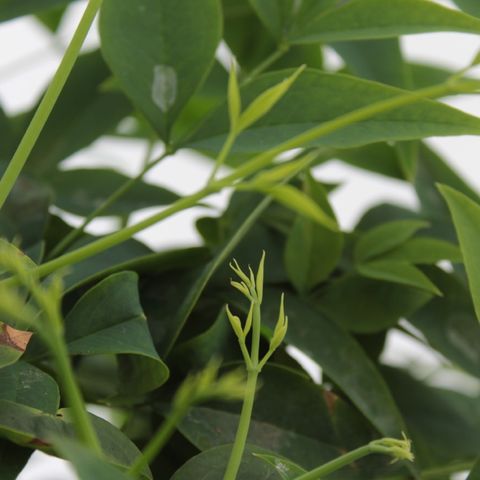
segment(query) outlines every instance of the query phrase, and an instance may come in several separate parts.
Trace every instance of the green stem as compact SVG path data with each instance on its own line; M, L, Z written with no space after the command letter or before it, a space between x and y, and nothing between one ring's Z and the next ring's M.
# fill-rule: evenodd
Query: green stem
M250 72L241 83L242 86L246 85L266 70L272 65L280 58L289 50L289 45L285 43L281 43L275 51Z
M216 175L218 171L223 165L231 150L235 141L237 135L235 131L230 131L224 144L215 162L215 164L210 176L207 182L207 186L213 182Z
M231 174L218 181L216 185L229 186L237 180L252 174L270 164L271 160L285 151L305 146L311 142L343 128L381 113L414 103L422 99L441 96L458 91L471 91L480 88L480 81L448 82L393 97L361 108L335 118L294 137L263 153L258 155L238 168Z
M188 409L178 409L177 411L173 411L157 431L154 436L147 445L141 455L138 456L130 468L128 473L136 479L148 465L151 464L175 431L176 427L187 413Z
M257 370L253 369L248 372L247 382L245 395L235 438L231 454L224 477L224 480L235 480L240 467L250 426L251 419L253 408L258 376L259 374Z
M323 124L297 136L268 151L257 156L237 169L231 174L219 180L214 181L207 187L202 189L188 197L182 198L163 211L150 217L139 223L109 235L42 265L35 271L41 278L59 269L81 261L127 240L137 233L174 214L183 210L194 206L208 195L219 191L226 187L232 187L237 180L254 173L269 165L272 160L283 151L304 146L314 140L359 121L369 118L377 114L414 103L419 100L428 97L441 96L456 91L472 91L480 87L480 81L462 81L454 84L448 83L419 90L391 98L351 112ZM11 282L15 280L6 280Z
M65 254L38 267L36 273L42 278L52 273L57 270L77 263L104 251L126 241L132 237L137 233L177 213L194 206L201 200L214 191L206 188L190 196L182 198L178 200L164 210L134 225L130 226L99 239L76 250Z
M355 462L355 461L368 455L374 453L369 445L365 445L335 459L319 467L296 478L295 480L317 480Z
M103 453L95 431L89 418L81 392L75 380L74 373L70 361L70 357L62 336L55 333L49 342L58 372L59 378L66 396L67 404L70 407L74 426L78 436L88 447L98 454Z
M73 230L59 243L55 247L50 253L47 258L48 260L54 258L63 253L79 238L83 235L88 225L96 218L105 212L132 188L140 182L147 173L171 153L171 152L167 150L156 160L146 165L138 175L128 180L115 191L97 208L86 217L80 226Z
M102 0L90 0L87 7L59 66L24 135L0 182L0 208L2 207L15 184L45 125L72 70L88 32L102 3Z

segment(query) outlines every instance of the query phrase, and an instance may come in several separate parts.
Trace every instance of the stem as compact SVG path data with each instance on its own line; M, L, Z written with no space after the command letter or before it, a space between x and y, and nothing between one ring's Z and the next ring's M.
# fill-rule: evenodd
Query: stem
M230 131L224 144L216 160L214 167L208 180L207 185L211 184L215 178L216 174L220 168L224 163L229 154L234 143L237 135L235 131Z
M60 64L22 139L0 182L0 208L2 207L13 187L36 143L51 113L80 53L81 48L103 0L90 0L87 6L83 16L76 30Z
M65 254L38 267L36 273L41 278L46 276L57 270L77 263L87 258L91 257L127 240L137 233L181 211L194 206L202 199L214 191L206 188L190 196L182 198L178 200L164 210L136 224L113 233L97 240L74 251Z
M463 86L467 92L480 88L480 81L463 81L455 83L448 82L404 94L366 106L335 118L294 137L267 151L258 155L238 168L231 174L217 182L218 185L229 186L235 181L256 172L262 168L269 165L273 158L285 151L305 146L311 142L352 124L372 117L378 114L411 104L417 101L425 98L441 96L456 91L462 91Z
M54 258L63 253L79 238L83 235L88 225L97 217L106 211L120 198L143 179L147 172L160 163L163 159L167 157L171 152L167 150L156 160L146 165L138 175L128 180L108 197L100 206L88 215L80 226L73 230L59 243L55 247L50 253L47 258L48 260Z
M259 373L257 370L253 369L248 372L245 396L234 442L225 474L223 480L235 480L241 463L249 430L254 401L256 390L257 381Z
M289 45L287 43L283 43L278 46L278 48L256 67L255 67L241 83L242 86L246 85L252 81L256 77L262 73L267 69L286 53L289 49Z
M295 480L317 480L350 464L363 457L375 452L371 449L370 445L365 445L335 459L319 467L296 478Z
M286 150L301 147L310 142L346 126L384 112L403 106L414 103L420 99L427 97L441 96L454 91L472 91L480 87L480 81L464 81L452 84L448 82L437 86L429 87L397 96L348 113L297 136L268 151L257 156L237 169L230 175L214 182L188 197L182 198L163 211L148 218L141 222L107 236L40 266L35 273L41 277L48 275L58 269L81 261L127 240L137 233L176 213L193 206L208 195L219 191L226 187L230 187L239 179L252 174L269 165L276 156ZM9 279L4 282L15 282L15 279Z
M177 411L173 411L171 415L167 417L165 421L157 431L154 436L147 445L141 455L138 456L130 468L128 473L136 479L147 466L151 464L175 431L176 427L187 413L187 409L178 409Z
M74 426L79 437L89 448L98 454L103 453L95 431L89 418L81 392L75 380L73 370L70 361L70 357L62 337L56 332L49 342L55 361L58 370L58 374L64 390L68 405L71 410Z

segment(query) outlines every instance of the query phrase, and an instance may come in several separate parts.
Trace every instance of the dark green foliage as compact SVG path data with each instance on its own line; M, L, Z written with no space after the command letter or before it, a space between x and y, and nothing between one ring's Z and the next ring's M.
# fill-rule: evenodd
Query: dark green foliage
M334 480L450 480L450 474L473 468L469 480L480 480L480 397L480 195L422 140L432 136L480 135L480 119L432 98L475 91L480 87L465 71L454 80L446 69L405 61L399 45L402 34L447 31L480 34L480 8L477 0L455 0L457 11L425 0L103 0L100 15L101 49L80 56L0 214L0 237L17 246L29 280L24 280L11 264L18 250L0 251L0 479L16 479L35 448L69 460L81 480L135 479L129 470L139 468L138 478L165 480L223 480L241 417L241 402L226 402L225 395L209 395L218 369L229 374L243 363L234 314L245 319L249 305L227 286L233 275L227 264L234 258L255 270L263 249L266 253L259 355L266 355L278 334L279 299L284 292L288 327L260 376L238 480L290 480L383 436L413 439L414 464L372 454L325 477ZM181 175L172 191L100 166L70 168L64 160L105 136L134 140L147 146L160 141L167 156L179 149L191 149L233 172L215 177L199 194L183 195ZM339 228L331 202L336 186L322 182L314 167L335 160L410 186L420 202L417 211L390 204L373 205L350 232ZM233 189L226 210L197 219L200 246L152 250L133 235L143 230L125 226L132 212L159 206L160 220L197 205L208 206L211 194ZM383 350L398 329L414 337L475 387L468 392L454 385L439 387L421 372L384 366ZM122 428L89 414L101 451L95 451L79 436L70 391L50 342L61 337L75 378L87 403L122 409ZM73 0L0 0L0 22L30 14L54 34ZM115 234L96 237L79 231L61 256L56 249L74 230L55 208L85 218L108 202L102 214L122 221ZM37 108L10 119L0 107L0 170L4 172ZM165 418L170 429L147 466L135 464ZM279 158L280 144L319 126L330 129L296 144L295 157ZM296 347L321 367L321 382L314 383L288 347ZM346 65L340 72L327 72L323 63L325 47L334 48ZM52 305L50 315L62 317L58 332L38 330ZM216 51L223 40L236 59L235 69ZM254 101L254 121L241 129L242 115ZM440 84L445 88L412 95L408 92ZM58 301L41 305L37 289ZM123 194L110 204L110 196L125 187ZM224 363L212 367L212 357Z

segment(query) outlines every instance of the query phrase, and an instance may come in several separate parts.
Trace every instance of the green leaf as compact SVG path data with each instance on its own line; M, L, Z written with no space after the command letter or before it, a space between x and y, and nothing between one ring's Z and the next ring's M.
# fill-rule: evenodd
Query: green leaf
M359 40L395 37L401 35L419 33L445 31L454 31L480 34L480 20L456 11L426 0L389 0L387 9L383 0L353 0L337 8L335 7L311 19L304 25L300 26L290 34L289 39L293 43L329 42L347 40Z
M428 227L428 223L423 221L415 220L398 220L385 223L374 228L361 235L355 245L354 254L356 262L363 262L376 257L403 244L415 234L418 230Z
M60 435L75 438L74 428L69 418L69 411L64 409L58 411L56 415L48 414L36 409L4 400L0 400L0 436L20 445L39 446L42 450L52 453L51 438ZM119 467L129 467L140 454L138 448L118 429L103 419L90 414L91 421L99 439L102 450L108 462ZM147 469L142 473L145 478L152 479L151 472Z
M24 362L16 362L18 363L0 369L0 399L6 400L27 406L49 413L55 414L58 409L60 400L59 390L55 381L46 373L34 366Z
M437 239L432 237L415 237L408 240L403 244L398 247L391 250L381 256L382 260L406 262L416 264L434 264L442 260L447 260L456 263L462 262L462 257L461 252L458 246L446 241Z
M255 454L256 457L261 459L265 461L275 468L278 472L283 480L293 480L303 474L307 473L307 471L287 459L282 458L276 455L266 454Z
M461 9L467 13L472 14L470 15L480 16L480 7L479 3L475 0L453 0L456 5Z
M480 322L480 254L478 248L478 240L480 237L480 206L465 195L447 186L443 185L438 188L447 202L458 237L464 261L477 318Z
M79 480L111 480L115 479L122 480L129 480L131 477L121 472L120 469L108 463L104 460L96 456L88 449L76 441L62 437L54 438L53 445L56 452L72 464L78 475Z
M189 480L202 478L210 480L223 480L230 453L231 445L227 445L214 448L201 453L193 457L184 464L171 478L171 480ZM253 455L251 451L247 449L244 454L242 461L236 480L282 480L281 476L274 467Z
M0 0L0 22L3 21L12 19L19 16L27 15L51 8L66 5L76 0L23 0L19 2L16 0Z
M108 169L77 169L73 170L58 171L49 176L49 183L55 193L55 205L69 212L82 216L86 216L103 204L110 195L130 180L130 178L114 170ZM139 181L131 188L108 209L101 215L110 216L118 216L127 215L144 208L169 204L178 199L177 195L162 187Z
M356 269L361 275L372 279L398 283L417 288L436 295L443 295L440 291L429 279L423 272L414 266L406 262L394 261L379 259L357 265Z
M250 154L269 149L313 127L365 106L404 94L405 90L346 75L327 73L312 69L306 69L276 106L265 116L239 135L233 147L233 152ZM476 118L432 100L420 100L413 105L399 108L355 124L323 137L311 143L336 148L349 148L382 141L394 141L418 139L430 136L443 136L465 134L478 134L480 130L480 120ZM228 134L229 119L227 104L218 108L188 142L188 146L212 153L220 150ZM267 89L279 83L291 70L264 74L243 87L241 91L243 102L247 104Z
M315 303L323 313L348 330L360 333L370 333L382 331L397 324L400 318L410 315L425 304L433 296L425 291L395 283L373 280L350 274L331 282L319 292L315 299Z
M334 232L302 216L297 216L288 236L285 251L285 263L287 272L292 283L299 292L305 293L322 281L327 278L339 262L343 246L343 234L339 232ZM334 213L328 202L327 193L321 184L317 183L312 177L308 176L305 182L305 189L310 196L331 218L335 218Z
M480 458L479 458L473 467L472 471L471 471L469 476L468 476L467 480L480 480Z
M398 159L398 155L394 147L384 143L375 143L360 147L349 149L342 149L335 151L334 157L346 163L365 170L383 175L401 180L404 180L404 175L399 165Z
M305 66L301 66L292 74L288 77L283 79L277 84L260 93L247 107L241 114L238 123L237 128L238 132L245 130L267 114L281 99L288 91L305 68Z
M311 220L333 232L338 232L338 226L335 220L320 207L316 202L299 190L290 185L278 185L273 187L265 189L267 194L269 195L278 202L302 216Z
M131 113L132 109L131 105L121 93L113 91L103 91L101 87L103 83L111 74L98 50L79 57L71 74L38 140L26 165L26 169L36 176L44 175L48 182L50 173L56 169L57 164L79 150L86 147L103 135L107 134L124 118Z
M120 378L119 391L123 394L141 394L159 387L168 379L169 371L158 355L153 344L146 319L138 297L137 274L130 272L122 272L108 277L86 292L74 306L65 318L65 334L68 350L73 355L99 355L103 354L118 355L120 360L119 371ZM32 351L32 356L39 353Z
M171 127L186 104L205 78L212 66L216 49L221 38L221 15L219 2L215 0L127 0L120 2L113 0L105 0L102 7L100 26L103 54L123 88L136 106L149 120L165 141L169 139Z
M429 276L445 295L435 298L407 318L425 337L429 345L442 354L454 364L480 379L480 331L468 290L464 284L452 274L448 274L437 268L430 267L427 271Z
M237 227L232 235L227 237L226 241L221 244L216 251L214 258L198 272L194 272L196 275L192 278L188 278L185 287L186 294L180 304L177 308L171 319L171 326L168 331L164 336L162 352L169 352L178 338L195 306L211 278L217 270L221 266L227 261L232 252L254 225L255 223L271 202L271 199L267 197L260 202L256 202L252 208L246 209L240 212L236 219Z
M333 393L315 384L302 373L270 363L262 371L262 386L257 392L247 444L273 451L278 457L286 457L305 468L313 468L338 456L341 451L353 449L373 439L377 434L363 417L347 402ZM213 407L201 407L192 409L179 426L179 430L190 442L203 451L214 447L233 442L238 422L241 406L237 404L223 404ZM340 474L331 478L348 480L374 477L388 462L360 462L353 468L346 469ZM282 402L278 403L278 398L282 398ZM310 415L305 416L306 409Z
M292 20L294 9L294 0L250 0L250 3L257 14L273 36L278 40L282 40L285 33Z
M416 380L403 371L390 368L384 370L384 375L397 401L409 430L409 434L415 449L416 462L422 469L435 468L455 462L471 462L478 454L478 446L480 442L480 404L478 396L474 397L450 390L432 387L420 381Z
M48 211L51 203L51 193L46 185L26 175L20 175L13 189L0 213L0 236L9 240L20 240L20 245L23 249L27 249L37 244L42 241L47 224L49 215Z
M287 298L286 309L289 319L289 326L286 337L286 343L295 346L306 353L322 367L324 371L341 389L382 434L390 436L396 436L403 430L403 423L392 396L376 368L355 340L341 327L335 322L328 319L309 304L299 299L290 293ZM269 289L264 301L265 307L263 316L271 329L275 325L277 317L278 299L281 293L276 289ZM349 351L348 356L342 355L343 351Z

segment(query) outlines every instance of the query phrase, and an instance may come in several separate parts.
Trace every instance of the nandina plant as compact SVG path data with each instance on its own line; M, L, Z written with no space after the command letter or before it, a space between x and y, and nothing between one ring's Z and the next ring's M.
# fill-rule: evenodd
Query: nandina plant
M480 93L480 83L470 71L479 61L479 56L458 73L403 60L399 36L444 30L480 34L480 9L477 0L455 0L457 10L424 0L91 0L45 93L31 111L11 118L0 109L0 272L0 479L16 479L35 449L68 460L80 479L264 480L369 480L448 479L458 472L469 472L469 480L480 479L480 400L478 396L480 372L480 195L424 142L428 136L480 135L480 119L439 102L443 96ZM367 210L352 231L341 231L328 197L337 186L323 182L315 167L335 159L414 186L420 204L418 211L384 203ZM410 370L383 365L381 354L388 334L400 330L439 355L445 363L459 371L476 389L439 388ZM233 192L226 210L196 220L202 243L196 247L152 250L133 236L160 222L199 204L208 205L211 196L225 190ZM133 178L107 168L64 168L65 159L106 136L143 142L148 152L141 170ZM208 181L192 194L182 196L144 180L162 160L188 148L211 160ZM30 14L54 35L71 0L0 1L0 22ZM313 382L290 348L305 353L322 368L322 381ZM119 228L98 238L87 232L93 219L115 217ZM99 14L100 49L81 55L81 46ZM341 71L327 71L323 54L329 46L345 61ZM164 206L138 223L128 222L132 212ZM89 412L88 406L103 406L108 421ZM61 212L74 214L84 219L74 228Z

